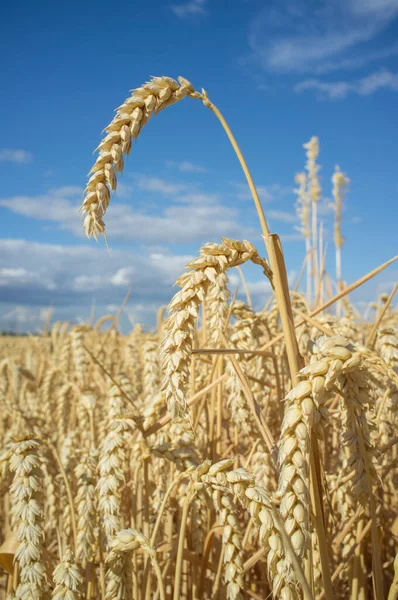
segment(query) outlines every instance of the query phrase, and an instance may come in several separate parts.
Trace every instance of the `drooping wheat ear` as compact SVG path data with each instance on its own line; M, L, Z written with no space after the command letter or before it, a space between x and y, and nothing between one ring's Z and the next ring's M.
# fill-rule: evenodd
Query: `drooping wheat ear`
M226 238L222 238L223 244L207 244L201 248L199 257L191 261L187 266L188 271L177 280L177 284L182 288L173 298L169 305L170 315L165 324L165 335L162 345L163 362L162 367L165 378L162 388L165 392L167 405L174 419L180 419L187 416L187 409L185 395L185 389L188 382L191 358L192 345L197 321L199 308L204 299L209 287L215 280L217 276L232 267L251 261L262 266L265 272L269 275L269 268L265 260L260 258L258 252L250 242L244 241L236 241Z
M373 403L365 377L361 372L354 372L346 375L345 380L341 385L343 404L342 416L343 420L343 433L342 440L348 454L348 467L355 472L355 476L349 483L353 494L362 504L367 504L370 496L379 483L376 471L376 451L372 443L372 433L376 430L376 426L371 416L371 407L373 410ZM373 435L373 440L377 436Z
M213 482L218 472L221 472L232 465L233 461L217 463L211 466L209 461L206 461L195 471L193 480L197 482L205 481L213 499L214 504L219 517L220 526L223 526L223 537L224 553L223 557L224 569L224 578L227 585L227 600L242 600L243 581L242 572L243 565L242 538L236 506L231 492L227 487L218 485ZM206 480L203 476L207 467L210 477Z
M63 555L62 560L55 569L53 575L55 586L51 596L53 600L78 600L82 597L83 585L83 578L79 568L75 562L74 553L72 549L68 547Z
M15 521L18 525L17 536L19 544L15 554L15 559L20 563L20 583L16 591L16 597L26 600L36 600L41 599L47 587L46 573L43 561L43 543L44 537L43 516L42 480L41 460L39 456L39 441L29 436L12 442L12 455L10 461L10 470L15 473L13 482L10 489L12 509Z
M165 600L165 595L163 581L159 564L157 560L155 549L151 545L147 537L135 529L122 529L115 535L110 544L110 550L106 562L110 565L118 562L120 558L125 555L129 556L136 550L141 548L148 556L156 573L161 600Z
M95 163L91 170L92 174L86 187L84 200L81 209L86 216L84 220L84 227L87 235L97 237L105 232L105 226L103 218L110 202L110 190L116 190L117 183L116 172L124 169L123 155L130 152L133 140L137 138L142 128L152 115L177 102L195 91L191 83L182 77L178 77L178 82L171 78L163 76L161 77L153 77L151 81L134 90L132 94L117 110L115 117L106 129L107 135L102 141L98 148L99 154Z
M168 440L158 445L151 448L151 452L155 455L166 459L174 463L179 470L184 471L190 468L195 467L200 463L200 457L195 442L195 437L189 424L185 421L171 423L168 434Z
M226 459L212 465L209 460L204 461L196 470L193 475L193 480L210 485L217 489L229 489L233 494L249 512L259 530L259 543L269 552L267 557L269 580L275 598L299 599L294 572L287 557L281 534L275 522L276 509L273 505L269 494L262 488L255 485L254 476L244 468L232 470L233 459ZM234 569L234 573L239 575L239 570Z
M132 586L132 566L131 557L127 553L125 554L113 559L107 566L106 575L106 589L105 600L129 600L133 597Z
M362 350L358 350L345 338L341 336L328 337L320 336L313 346L312 363L299 372L300 381L288 394L285 401L285 410L279 447L279 467L280 473L277 496L281 498L281 514L285 522L285 526L298 555L303 559L308 545L309 523L309 495L308 483L309 471L308 456L311 427L327 416L324 405L336 389L349 385L348 374L363 365L366 359L363 355Z
M307 546L309 517L308 510L308 459L310 431L320 420L328 418L325 403L336 391L342 395L348 417L343 415L344 423L348 418L352 432L347 436L347 442L353 457L349 465L355 469L354 490L361 499L371 497L372 486L377 482L373 462L373 451L370 440L368 412L369 396L366 386L366 370L378 363L367 349L353 346L347 339L341 336L328 337L322 335L313 345L313 361L299 372L300 381L287 396L280 443L279 458L280 475L277 494L281 499L281 514L298 556L304 557Z
M78 521L77 550L77 559L85 567L87 563L93 561L95 554L97 537L96 533L97 525L97 509L96 486L97 452L93 450L85 452L75 470L77 481L77 491L76 502Z

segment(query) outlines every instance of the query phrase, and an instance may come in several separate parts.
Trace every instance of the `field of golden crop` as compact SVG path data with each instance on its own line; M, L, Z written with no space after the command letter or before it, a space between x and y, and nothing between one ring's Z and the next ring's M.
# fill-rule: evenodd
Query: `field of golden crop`
M40 336L0 337L0 597L9 600L176 600L301 599L398 599L398 520L397 513L398 453L398 314L393 301L395 289L375 300L371 314L363 318L350 302L349 293L393 262L386 263L350 285L343 284L341 262L341 208L348 179L337 168L333 176L337 290L333 291L325 267L317 219L317 205L321 195L317 173L318 139L308 142L306 172L297 175L298 212L307 249L302 273L307 272L305 289L289 289L279 236L270 233L251 175L230 129L204 90L198 94L187 80L162 77L134 91L108 127L86 191L83 207L87 235L105 234L104 218L123 158L151 115L186 97L198 99L219 118L239 158L259 213L268 259L249 242L227 239L205 245L177 281L179 289L170 302L168 316L159 311L156 330L147 332L138 324L125 336L119 331L118 316L105 316L95 324L78 326L57 322ZM228 271L252 261L270 282L274 293L263 309L254 311L248 290L245 304L229 287Z

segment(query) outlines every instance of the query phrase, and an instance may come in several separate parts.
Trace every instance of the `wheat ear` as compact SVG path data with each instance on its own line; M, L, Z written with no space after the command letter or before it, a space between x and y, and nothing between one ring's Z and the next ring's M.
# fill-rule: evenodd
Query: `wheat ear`
M77 546L77 558L85 568L87 563L93 561L95 555L97 536L96 530L97 526L97 509L96 486L97 451L93 450L89 451L85 450L81 461L76 467L75 472L77 479L77 494L76 499L78 523Z
M177 102L182 99L190 92L195 92L192 86L185 78L179 77L178 82L171 78L163 76L161 77L153 77L151 81L134 90L132 95L119 107L113 120L106 128L107 135L102 141L98 148L99 154L95 163L91 170L92 174L86 187L84 200L81 209L86 216L84 220L84 225L87 235L97 237L105 232L103 218L110 201L110 190L115 190L117 185L116 172L123 170L123 154L128 154L131 149L132 141L137 138L142 128L152 115Z
M130 555L140 547L148 556L156 573L161 600L165 600L165 591L160 567L156 557L155 549L151 545L147 537L135 529L123 529L115 535L110 544L110 551L107 557L107 563L110 565L119 559L122 555Z
M257 251L253 245L246 241L241 242L222 237L223 244L207 244L201 248L200 256L187 264L188 271L177 280L177 284L182 288L173 298L169 305L170 315L165 324L165 335L162 345L163 362L162 367L165 377L162 389L165 393L167 405L174 419L186 418L187 410L185 392L189 377L192 347L199 309L209 288L219 274L234 266L240 265L250 260L267 270L268 266L265 260L260 258Z
M10 468L15 474L10 490L14 519L18 524L17 537L19 543L15 555L20 567L20 583L16 591L16 597L26 600L41 600L44 591L47 587L47 582L45 568L43 562L43 543L44 539L43 516L42 477L41 460L38 453L40 445L38 440L28 436L13 442L11 447L12 453L10 460Z
M259 530L259 543L269 552L267 557L269 578L274 597L298 600L299 596L296 584L299 579L305 590L305 598L311 597L303 575L298 564L298 572L294 571L291 560L295 558L291 542L286 548L287 536L283 531L283 526L280 522L280 518L269 494L262 488L255 485L254 476L244 468L232 470L231 467L234 461L230 459L226 459L213 464L208 459L199 465L193 475L193 480L210 485L217 490L229 489L244 507L248 509Z
M57 566L54 571L53 576L55 587L51 596L53 600L78 600L82 597L83 583L83 578L78 565L76 565L72 549L68 547L65 552L61 562Z

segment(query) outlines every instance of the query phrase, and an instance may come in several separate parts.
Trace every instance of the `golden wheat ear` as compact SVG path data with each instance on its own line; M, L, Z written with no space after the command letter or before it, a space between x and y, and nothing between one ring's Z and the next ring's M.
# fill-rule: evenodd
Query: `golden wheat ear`
M88 237L92 236L97 239L99 235L106 233L103 219L110 202L110 194L111 190L115 191L117 186L117 172L121 172L125 166L123 156L129 154L132 144L152 115L181 100L186 96L196 94L192 84L183 77L179 77L177 81L169 77L161 77L152 77L151 81L138 88L132 90L132 95L117 109L115 117L105 130L107 134L96 150L99 151L97 159L91 170L91 175L85 190L85 195L81 210L84 215L84 227Z

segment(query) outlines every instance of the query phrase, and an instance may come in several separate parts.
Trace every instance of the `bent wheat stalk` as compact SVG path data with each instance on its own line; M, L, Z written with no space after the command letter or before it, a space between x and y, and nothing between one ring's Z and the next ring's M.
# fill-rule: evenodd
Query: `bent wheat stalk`
M177 102L186 96L201 100L205 106L213 112L220 122L229 139L239 161L249 186L259 219L266 247L270 258L271 268L267 273L275 290L286 342L291 378L295 378L300 367L298 347L294 329L293 317L287 287L287 274L279 237L270 233L258 193L247 164L232 132L220 111L210 100L206 91L197 92L189 81L182 77L178 77L178 82L168 77L153 77L151 81L136 89L118 110L114 119L106 129L108 134L99 146L99 155L91 171L92 175L85 190L85 196L81 209L85 215L84 224L87 235L97 237L101 234L105 235L105 224L103 219L110 201L110 189L115 190L117 185L116 172L123 169L123 155L130 152L132 140L137 136L152 114Z

